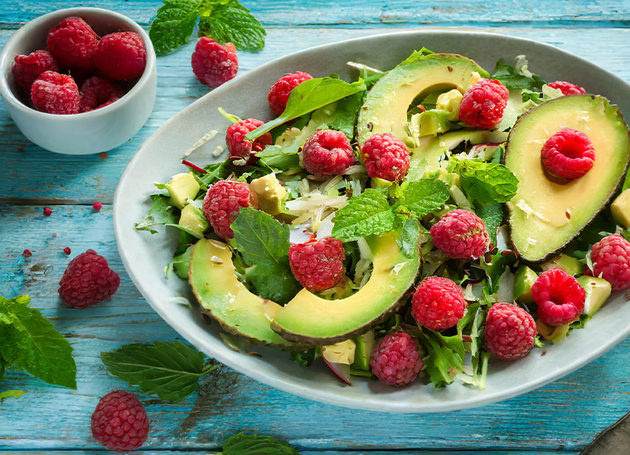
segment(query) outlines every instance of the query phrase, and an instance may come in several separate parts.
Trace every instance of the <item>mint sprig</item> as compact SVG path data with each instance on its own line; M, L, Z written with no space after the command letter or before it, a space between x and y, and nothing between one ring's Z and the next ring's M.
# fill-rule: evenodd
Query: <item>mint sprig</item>
M296 449L289 445L271 436L253 434L240 432L233 435L226 440L223 445L223 451L217 455L299 455Z

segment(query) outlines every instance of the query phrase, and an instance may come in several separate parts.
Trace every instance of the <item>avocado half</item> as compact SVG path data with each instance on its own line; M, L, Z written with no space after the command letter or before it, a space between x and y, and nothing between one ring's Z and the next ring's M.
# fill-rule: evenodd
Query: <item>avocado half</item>
M566 245L580 233L605 206L617 189L627 169L630 157L630 133L620 111L602 96L590 95L561 96L540 104L521 116L509 134L505 156L505 164L519 180L516 194L507 204L512 245L525 261L536 262L543 261ZM565 127L577 130L587 135L593 144L595 151L595 161L590 171L582 177L564 184L554 182L547 177L541 161L541 149L548 139Z

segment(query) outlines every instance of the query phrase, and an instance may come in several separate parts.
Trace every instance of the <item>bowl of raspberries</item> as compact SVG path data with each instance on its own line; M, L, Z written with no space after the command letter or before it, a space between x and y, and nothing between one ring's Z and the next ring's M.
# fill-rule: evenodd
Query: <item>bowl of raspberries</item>
M135 135L148 119L155 101L157 80L155 52L148 36L140 26L132 20L116 12L97 8L70 8L46 14L24 25L8 41L0 53L0 93L11 116L20 130L29 140L47 150L65 154L88 154L104 152L119 146Z

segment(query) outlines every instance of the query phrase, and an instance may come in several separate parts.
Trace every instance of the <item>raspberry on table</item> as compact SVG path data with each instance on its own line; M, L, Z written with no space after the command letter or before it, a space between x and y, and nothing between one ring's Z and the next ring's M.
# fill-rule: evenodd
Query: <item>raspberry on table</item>
M593 268L592 275L603 278L611 284L612 290L616 291L630 289L630 243L625 238L618 234L614 234L606 237L592 246L591 255L591 259L593 263Z
M59 283L58 296L72 308L82 309L100 302L111 297L116 291L120 284L120 276L110 268L106 259L98 254L92 249L88 249L85 253L80 254L70 261Z
M509 95L508 89L498 81L493 79L481 79L463 95L460 107L459 116L460 120L471 126L487 129L492 129L500 123L503 117Z
M13 81L26 92L29 93L33 82L43 73L47 71L60 72L60 66L54 58L51 53L45 50L38 50L27 55L17 55L14 59L14 64L12 68Z
M220 238L229 239L234 237L234 233L230 227L232 223L238 216L241 207L246 207L251 206L257 209L257 201L256 194L251 192L247 183L230 180L222 180L210 186L204 198L202 210L215 232Z
M527 311L513 304L505 303L495 303L489 310L486 321L485 336L485 341L489 351L497 357L503 360L514 360L523 357L528 354L534 345L537 331L535 320Z
M78 87L72 77L51 71L46 71L32 84L31 91L31 99L35 108L40 111L48 113L64 115L75 114L79 112L80 96Z
M268 94L268 98L269 106L276 115L280 115L285 110L288 99L292 90L306 80L312 79L311 75L305 72L298 72L287 74L279 79L272 85Z
M94 411L91 418L91 429L93 437L108 449L119 452L127 452L140 448L146 440L150 429L149 419L142 404L134 394L121 390L115 390L101 398Z
M63 20L49 31L47 38L47 46L50 52L56 59L61 66L65 67L81 69L88 71L95 70L94 55L99 42L99 37L90 26L82 19L78 17L70 17Z
M447 329L456 325L459 320L463 317L467 303L464 298L462 289L450 279L436 276L431 276L424 279L417 288L412 298L412 315L418 324L429 329L439 331Z
M249 164L255 157L255 153L261 151L268 145L272 145L272 138L271 133L266 133L252 141L246 139L245 135L259 127L265 123L253 118L247 118L229 126L226 133L226 142L229 153L229 160L244 160Z
M197 43L191 58L191 63L193 72L200 82L210 87L214 88L218 87L232 79L237 75L238 69L238 60L235 46L231 43L227 43L223 46L208 37L201 37Z
M350 142L345 134L339 131L331 130L320 130L307 139L302 150L302 160L306 169L310 174L322 176L342 175L356 160Z
M538 278L532 287L532 294L534 301L538 307L537 312L538 316L542 322L550 326L558 326L569 323L577 319L583 311L585 302L585 293L584 289L575 278L561 269L555 268L543 272Z
M564 81L557 81L546 84L553 89L559 89L563 95L574 95L585 94L586 92L584 88L575 84Z
M97 68L105 77L116 80L127 80L139 77L143 74L146 64L146 50L144 41L140 35L134 32L115 32L104 36L99 42L94 55L94 61Z
M592 143L587 135L579 131L565 127L548 139L543 146L541 152L541 157L544 168L547 173L553 177L568 181L574 180L583 176L592 168L595 160L595 151Z
M393 182L400 182L407 173L410 163L410 155L406 145L401 141L389 133L374 133L363 144L361 152L368 175L372 178L378 178Z
M461 209L457 209L443 215L437 223L431 227L430 231L435 247L451 258L473 261L484 255L488 250L490 239L485 227L484 222L477 215L470 211Z
M80 92L81 96L80 103L80 112L86 112L100 108L109 103L119 99L124 95L124 90L119 84L113 81L96 76L88 78L82 85Z
M324 237L318 240L313 239L304 243L292 245L289 250L289 263L295 278L299 281L302 286L310 291L317 292L332 288L343 278L345 272L343 263L345 256L343 244L340 240L332 237Z
M393 386L402 386L414 382L423 366L423 362L416 341L408 334L400 329L387 335L376 345L371 354L370 363L371 370L379 380Z

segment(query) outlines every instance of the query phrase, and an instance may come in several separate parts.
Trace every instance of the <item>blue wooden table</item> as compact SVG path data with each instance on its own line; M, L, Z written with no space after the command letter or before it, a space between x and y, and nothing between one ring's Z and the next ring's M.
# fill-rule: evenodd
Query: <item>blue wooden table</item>
M0 286L0 295L10 297L26 293L73 345L78 370L76 391L55 387L12 370L0 385L0 390L21 389L29 393L0 403L0 453L92 453L101 448L90 434L90 416L100 397L116 388L126 388L127 384L107 374L98 354L130 342L170 341L179 337L146 303L126 274L117 252L112 223L112 200L119 176L139 146L166 120L208 91L189 71L193 41L178 52L158 59L158 97L153 113L142 130L131 141L105 154L75 157L52 154L32 144L18 131L4 107L0 106ZM197 393L182 402L172 404L141 396L151 421L151 431L141 453L205 453L219 450L226 437L242 429L274 435L298 447L302 454L320 454L459 453L531 454L578 453L595 435L630 411L630 338L596 361L558 381L520 397L474 409L439 414L403 415L358 411L312 402L269 388L223 366L204 378ZM264 52L239 54L241 74L279 56L320 44L392 30L446 28L486 30L539 40L578 54L630 82L630 0L613 0L557 2L486 0L482 1L348 0L339 4L332 0L242 0L269 30ZM111 301L80 311L69 309L57 298L57 284L70 258L90 247L106 257L121 277L121 287ZM0 46L25 22L56 9L75 6L99 6L123 13L147 28L161 2L153 0L85 0L2 0L0 12ZM91 207L96 200L105 205L99 213ZM42 215L44 206L54 210L49 218ZM29 259L22 255L25 247L34 253ZM73 249L70 257L63 252L64 246Z

